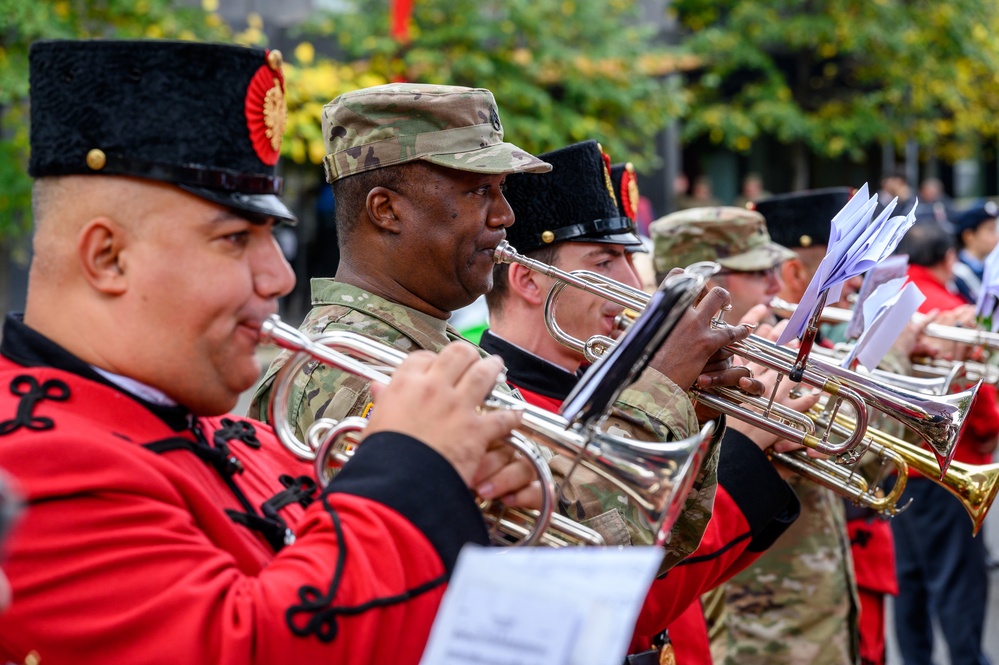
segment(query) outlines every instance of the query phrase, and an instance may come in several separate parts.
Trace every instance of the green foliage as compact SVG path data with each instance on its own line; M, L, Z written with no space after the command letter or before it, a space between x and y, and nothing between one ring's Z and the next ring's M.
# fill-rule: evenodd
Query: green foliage
M354 70L376 80L400 80L490 88L496 97L507 138L530 151L541 152L595 137L615 161L631 160L640 168L655 161L654 134L683 110L683 97L660 75L669 65L667 56L652 57L651 32L637 21L636 2L625 0L594 2L582 0L419 0L414 3L410 42L402 47L390 37L388 0L355 0L351 11L319 18L308 27L310 34L335 36ZM351 87L327 91L330 97Z
M29 147L27 125L28 67L28 50L32 42L42 39L61 38L164 38L214 40L228 40L231 34L216 14L203 8L179 7L171 0L64 0L53 2L46 0L0 0L0 241L21 236L30 229L30 181L26 172Z
M846 155L860 159L870 142L886 140L901 146L909 137L950 160L965 155L971 144L999 133L994 116L999 107L999 46L993 38L999 28L999 4L990 0L678 0L672 5L682 25L691 32L683 47L702 60L703 67L688 83L692 106L685 122L685 139L707 136L714 142L744 152L760 134L769 134L786 143L801 141L817 154L830 157Z

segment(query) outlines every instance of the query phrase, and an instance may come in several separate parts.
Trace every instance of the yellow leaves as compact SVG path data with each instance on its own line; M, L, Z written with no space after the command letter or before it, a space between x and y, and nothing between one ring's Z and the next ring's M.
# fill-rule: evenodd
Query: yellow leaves
M145 30L145 37L153 39L159 39L164 36L164 32L161 26L156 24L148 26Z
M511 52L511 60L519 66L525 66L531 63L533 59L533 54L529 49L523 48L518 48Z
M388 81L383 77L372 72L364 72L357 79L357 88L363 88L386 84Z
M315 50L312 44L308 42L301 42L294 48L294 56L298 62L304 65L312 64L315 56Z
M263 22L262 17L257 12L251 12L247 14L246 20L248 27L252 29L259 30L263 30Z
M832 43L825 43L820 46L818 50L820 56L827 59L833 57L837 54L838 50L836 44Z
M972 29L972 36L976 42L985 43L989 38L990 34L988 30L983 25L979 23L974 25Z
M576 11L576 7L575 3L570 0L567 0L561 4L561 11L564 16L571 16Z
M323 142L313 140L308 142L308 151L309 161L314 164L321 164L326 154L325 150L325 146Z
M735 140L733 145L735 149L741 152L747 152L750 148L752 143L749 137L743 136L738 136Z
M952 120L940 118L934 122L934 129L936 133L942 136L949 136L955 132L955 126Z
M70 14L70 3L64 0L54 3L53 10L57 17L64 20L68 18Z
M305 162L307 149L306 142L302 139L294 136L292 139L283 143L286 148L288 156L295 162L300 164Z
M846 143L842 136L834 136L828 140L827 147L830 154L834 156L840 155L846 147Z
M219 0L202 0L202 9L207 12L213 13L218 11L219 7Z

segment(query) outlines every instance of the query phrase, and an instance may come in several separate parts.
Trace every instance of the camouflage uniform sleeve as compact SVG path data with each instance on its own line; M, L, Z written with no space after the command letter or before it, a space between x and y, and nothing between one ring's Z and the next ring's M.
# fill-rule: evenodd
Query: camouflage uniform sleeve
M371 399L367 381L354 375L318 362L311 359L296 375L291 387L286 411L289 422L299 440L304 440L305 431L319 418L331 418L339 421L348 416L366 415ZM289 358L284 356L276 359L255 394L247 415L268 421L266 406L275 387L275 374Z
M662 441L686 438L698 430L698 422L688 395L661 373L648 368L636 382L622 393L604 427L607 432L620 437L649 441ZM566 474L572 469L571 460L558 455L549 463L557 481L561 483L568 516L580 521L601 533L609 544L652 545L655 536L635 505L612 483L585 468L576 468L565 483ZM687 499L684 510L671 531L660 575L697 549L711 514L717 483L717 470L720 435L713 441Z

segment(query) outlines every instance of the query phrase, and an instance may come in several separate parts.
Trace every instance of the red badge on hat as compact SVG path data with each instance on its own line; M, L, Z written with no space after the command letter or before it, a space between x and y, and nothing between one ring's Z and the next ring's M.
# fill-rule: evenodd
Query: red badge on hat
M252 144L257 155L263 163L272 166L277 163L286 123L286 110L283 73L281 69L282 59L280 51L274 50L267 52L267 64L260 67L251 79L247 91L245 105L245 114Z
M636 174L632 162L628 162L623 170L620 185L621 208L632 221L637 222L639 193Z

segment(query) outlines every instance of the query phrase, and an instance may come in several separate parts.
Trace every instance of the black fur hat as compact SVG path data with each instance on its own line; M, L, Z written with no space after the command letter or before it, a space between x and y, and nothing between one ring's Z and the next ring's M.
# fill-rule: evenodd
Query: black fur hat
M273 217L293 223L294 216L278 197L283 182L275 173L286 116L280 52L240 46L173 41L91 41L43 41L33 44L30 51L31 150L29 172L33 177L98 174L131 176L172 183L204 199L256 217Z
M764 216L767 228L773 241L788 248L805 248L815 245L828 245L832 219L849 201L855 190L849 187L836 187L777 195L762 199L748 206Z
M519 253L526 253L560 241L600 242L633 246L642 244L636 234L634 221L619 211L610 176L608 160L595 140L589 140L537 156L554 167L551 172L536 174L512 174L507 179L506 197L515 212L515 222L507 231L507 240Z

